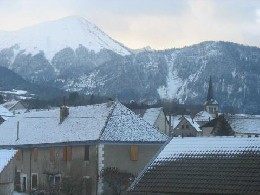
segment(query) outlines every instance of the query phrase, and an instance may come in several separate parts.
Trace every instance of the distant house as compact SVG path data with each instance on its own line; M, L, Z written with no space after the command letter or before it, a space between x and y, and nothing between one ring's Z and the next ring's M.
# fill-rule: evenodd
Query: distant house
M177 123L177 119L176 121L174 116L174 119L171 121L175 122L176 125L173 130L172 136L174 137L178 136L187 137L194 137L202 135L202 130L200 128L199 124L190 117L191 116L186 115L182 115L178 120L178 125Z
M13 193L14 189L15 167L14 164L14 157L16 153L16 150L14 150L0 149L0 194L3 195L8 195Z
M86 106L68 108L64 106L59 109L35 112L30 112L18 115L3 123L0 127L0 147L19 149L15 161L16 178L15 189L18 191L26 192L42 190L49 193L60 189L65 180L70 182L64 187L68 188L77 186L77 190L76 194L112 194L111 189L105 185L99 175L102 169L109 167L116 167L121 170L137 175L149 161L168 138L124 106L118 102L108 102L108 103Z
M171 130L169 122L164 112L162 107L160 107L158 108L140 109L134 109L132 110L133 112L141 117L151 125L159 130L159 132L163 133L167 135L169 135L171 134Z
M260 135L260 116L258 115L234 114L236 115L226 114L225 113L224 118L230 126L230 128L234 131L235 135L258 136ZM213 130L217 128L217 119L219 118L216 118L201 126L202 131L204 136L208 136L212 135Z
M17 101L13 100L15 101L10 101L3 104L1 105L3 106L11 112L16 113L22 113L26 111L27 109L27 107L21 100Z
M129 189L129 194L138 195L157 195L183 194L187 195L196 194L206 195L211 194L260 194L260 168L259 164L260 160L260 138L226 137L198 137L196 138L174 138L167 144L161 148L161 150L134 181Z

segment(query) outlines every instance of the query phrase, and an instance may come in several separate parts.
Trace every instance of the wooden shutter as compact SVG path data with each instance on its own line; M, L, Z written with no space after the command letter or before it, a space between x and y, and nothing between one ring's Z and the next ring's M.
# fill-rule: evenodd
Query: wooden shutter
M130 157L132 161L137 161L138 159L138 146L133 145L132 147L131 145L131 156Z
M68 162L70 160L72 160L72 147L68 146L67 149L67 158Z
M15 157L16 160L21 160L22 158L22 151L20 150L18 150Z
M66 161L67 161L67 147L63 147L63 160Z
M85 146L84 160L87 161L89 161L89 146Z
M37 161L38 159L38 148L34 148L33 151L33 157L34 161Z
M55 149L54 148L50 148L50 161L55 161Z

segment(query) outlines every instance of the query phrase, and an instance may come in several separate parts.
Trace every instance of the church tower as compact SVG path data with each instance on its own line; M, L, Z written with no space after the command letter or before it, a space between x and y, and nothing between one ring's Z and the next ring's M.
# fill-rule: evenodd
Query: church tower
M204 110L207 111L207 112L215 117L215 115L218 111L218 103L214 98L213 93L212 80L210 75L209 84L207 98L207 99L204 104Z

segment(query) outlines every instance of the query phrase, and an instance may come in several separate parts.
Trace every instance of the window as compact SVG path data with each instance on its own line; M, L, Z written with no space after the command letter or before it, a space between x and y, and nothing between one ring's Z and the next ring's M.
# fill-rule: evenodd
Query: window
M189 125L186 125L186 128L189 129Z
M61 175L59 174L57 175L55 175L54 178L54 182L55 186L59 186L61 183Z
M33 189L37 189L38 183L38 174L36 173L32 173L31 180L31 188Z
M68 161L72 159L72 147L68 146L64 147L63 148L63 159L64 161Z
M84 156L84 160L87 161L89 161L89 146L85 146Z
M50 148L50 161L55 161L55 149L54 148Z
M61 174L56 174L58 175L49 175L49 181L48 179L49 183L49 184L57 186L60 186L61 184Z
M138 146L133 145L132 147L131 145L131 152L130 159L133 161L137 161L138 159Z
M184 125L182 125L182 129L184 129Z
M38 159L38 148L34 148L33 151L33 157L34 161L37 161Z

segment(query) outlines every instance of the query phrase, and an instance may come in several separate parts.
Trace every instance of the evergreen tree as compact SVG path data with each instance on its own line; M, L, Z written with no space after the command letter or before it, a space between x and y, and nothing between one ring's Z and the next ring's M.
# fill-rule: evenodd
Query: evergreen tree
M0 104L3 104L4 103L4 99L2 95L0 95Z
M212 134L216 136L231 136L235 134L235 133L232 129L228 122L225 118L224 115L221 115L216 118L216 124L213 129Z

